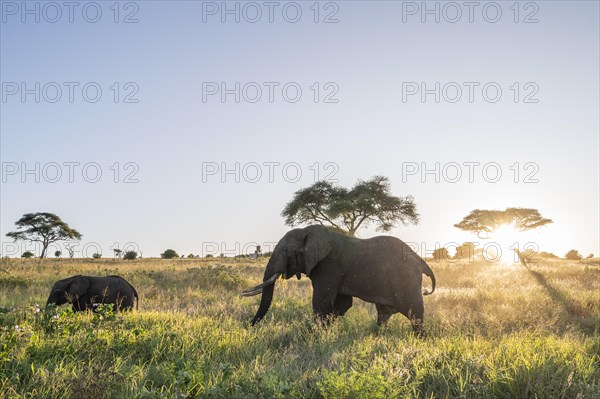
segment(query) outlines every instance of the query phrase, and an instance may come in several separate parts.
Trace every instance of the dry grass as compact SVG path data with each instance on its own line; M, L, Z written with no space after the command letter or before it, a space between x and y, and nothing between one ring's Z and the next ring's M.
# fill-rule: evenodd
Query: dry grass
M411 336L408 320L396 314L384 328L376 328L374 306L357 300L347 315L326 330L313 324L310 303L311 290L309 279L277 281L273 305L265 321L256 328L246 328L257 307L259 298L241 298L239 291L260 281L266 260L169 260L147 259L131 262L107 260L3 260L0 267L0 397L93 398L265 397L366 398L402 397L599 398L600 386L600 269L597 261L547 261L526 267L468 263L430 262L439 283L435 293L426 298L426 323L431 337L422 341ZM44 305L53 281L75 274L107 275L118 274L129 280L140 293L140 311L127 314L71 314L63 309L37 312L36 304Z

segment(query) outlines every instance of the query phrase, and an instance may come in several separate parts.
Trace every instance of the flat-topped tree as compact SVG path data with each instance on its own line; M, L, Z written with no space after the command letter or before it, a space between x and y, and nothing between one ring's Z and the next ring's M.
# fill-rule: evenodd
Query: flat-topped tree
M474 233L480 238L487 240L493 237L501 247L509 247L518 257L518 259L522 265L527 266L527 252L521 252L517 246L512 246L513 235L517 233L541 227L552 222L552 220L542 217L538 210L529 208L507 208L503 211L497 210L474 210L461 221L453 226L460 229Z
M358 181L351 190L341 187L335 186L329 181L320 181L295 193L293 199L287 204L282 213L286 224L290 226L305 224L320 224L353 237L359 228L374 224L378 231L389 232L397 221L406 224L411 223L418 224L419 216L412 196L400 197L391 195L391 188L388 178L381 176L376 176L366 181Z
M82 236L79 232L72 228L58 216L52 213L42 212L37 213L29 213L22 216L15 224L18 230L5 235L15 240L23 240L41 243L42 247L40 258L44 258L49 244L58 241L70 239L75 239L79 240Z
M483 210L475 209L460 222L453 226L462 230L474 233L481 239L488 239L489 235L502 226L506 225L513 226L516 231L525 231L541 227L545 225L553 222L551 219L543 218L538 210L530 208L507 208L503 211L497 210Z

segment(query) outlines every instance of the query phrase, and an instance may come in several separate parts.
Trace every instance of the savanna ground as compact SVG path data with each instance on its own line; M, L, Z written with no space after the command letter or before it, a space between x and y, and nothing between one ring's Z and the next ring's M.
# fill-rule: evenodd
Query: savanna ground
M256 311L260 297L242 298L239 291L260 282L267 259L156 260L147 259L130 262L109 260L2 260L0 264L0 398L251 398L256 397L373 398L600 398L600 267L597 261L543 261L528 268L518 265L507 266L462 262L429 262L437 275L438 286L434 294L425 298L428 339L413 338L409 322L402 315L394 315L386 327L376 327L374 306L358 300L346 316L325 329L314 324L310 303L311 291L309 279L277 281L273 305L263 323L251 329L247 324ZM44 311L43 306L54 281L75 274L122 275L136 287L140 296L139 311L116 315L106 308L95 314L72 314L66 306Z

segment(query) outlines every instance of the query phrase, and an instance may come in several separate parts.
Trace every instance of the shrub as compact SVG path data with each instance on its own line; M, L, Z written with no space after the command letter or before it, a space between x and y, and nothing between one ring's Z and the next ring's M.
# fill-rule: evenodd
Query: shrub
M445 248L438 248L433 251L433 259L437 261L446 260L450 258L449 255L448 250Z
M101 258L102 255L99 253L94 253L92 256L93 259L97 259Z
M138 255L137 252L133 251L128 251L124 254L123 258L126 260L134 260L136 259Z
M579 260L583 257L577 252L579 251L572 249L574 250L570 250L565 256L565 259L570 260Z
M455 257L457 259L471 258L475 253L475 244L472 242L466 242L462 244L463 245L457 247Z
M57 258L59 258L61 256L62 252L58 250L54 252L54 256Z
M27 259L31 258L35 256L32 252L28 251L24 252L21 256L23 258Z

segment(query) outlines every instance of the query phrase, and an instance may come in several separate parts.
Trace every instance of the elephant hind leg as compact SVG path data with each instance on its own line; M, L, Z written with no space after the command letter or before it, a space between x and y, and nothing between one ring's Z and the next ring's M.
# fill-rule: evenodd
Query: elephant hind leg
M338 294L334 302L334 307L333 311L335 316L342 316L352 307L353 297L348 295Z
M427 336L425 329L423 325L423 318L421 317L422 318L414 317L414 315L411 319L411 323L413 328L413 331L418 337L423 338Z
M407 310L406 315L411 322L413 328L413 332L419 337L425 337L426 333L423 326L424 314L424 307L423 303L422 299L411 305Z
M387 305L380 304L376 304L377 314L377 325L380 326L384 324L388 321L392 314L396 313L393 308Z

